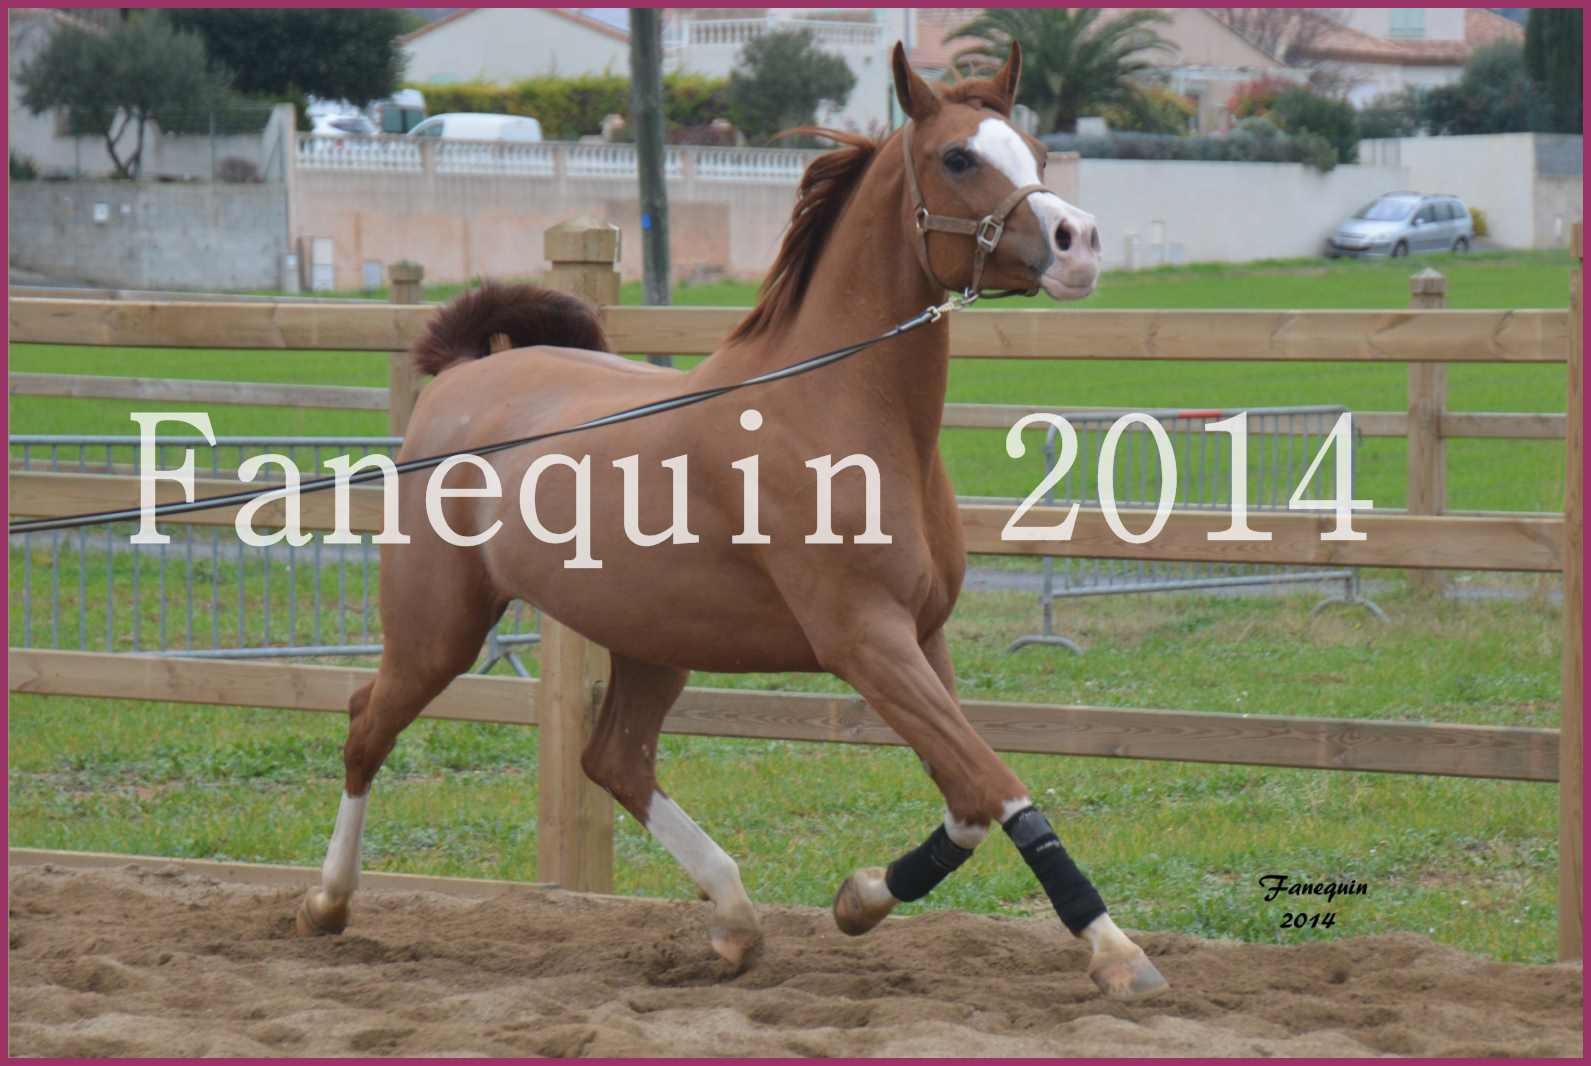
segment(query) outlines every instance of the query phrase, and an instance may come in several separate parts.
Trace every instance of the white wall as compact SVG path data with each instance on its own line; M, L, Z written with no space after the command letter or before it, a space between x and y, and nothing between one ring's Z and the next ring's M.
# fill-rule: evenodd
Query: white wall
M629 76L628 42L547 11L534 8L481 8L426 33L404 46L408 61L405 77L407 81L440 83L480 80L502 84L542 75L576 76L608 73Z
M1322 254L1327 234L1350 213L1381 193L1405 187L1409 179L1402 168L1357 165L1339 166L1326 175L1300 164L1158 161L1083 159L1079 165L1079 206L1098 217L1107 268L1147 267L1161 262L1232 261ZM1128 243L1136 238L1136 250L1129 252Z
M1410 188L1421 192L1453 194L1485 212L1490 240L1503 247L1524 248L1549 246L1567 241L1550 239L1555 230L1553 218L1569 215L1570 223L1583 215L1580 175L1538 183L1536 168L1538 134L1521 133L1470 136L1424 137L1361 141L1360 158L1366 162L1377 161L1407 169ZM1537 195L1549 198L1538 208Z

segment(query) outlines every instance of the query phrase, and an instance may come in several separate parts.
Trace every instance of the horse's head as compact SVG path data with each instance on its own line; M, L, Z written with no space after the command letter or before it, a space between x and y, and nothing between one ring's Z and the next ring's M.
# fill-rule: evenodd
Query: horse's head
M941 96L909 68L903 46L897 43L893 56L894 89L910 122L901 137L907 157L907 203L919 263L942 287L1045 291L1057 299L1080 299L1092 293L1099 270L1100 241L1094 218L1042 186L1047 150L1008 121L1021 71L1021 48L1013 42L1008 60L990 79L960 82Z

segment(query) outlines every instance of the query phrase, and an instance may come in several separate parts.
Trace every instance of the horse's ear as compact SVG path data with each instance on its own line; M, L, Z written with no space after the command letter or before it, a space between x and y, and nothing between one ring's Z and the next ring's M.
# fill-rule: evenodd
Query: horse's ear
M907 60L906 53L902 43L898 41L893 50L892 61L895 91L905 115L914 120L925 120L937 111L940 105L939 98L930 86L912 71Z
M1013 39L1008 59L992 78L994 85L1007 102L1006 111L1008 115L1016 100L1022 66L1021 44Z

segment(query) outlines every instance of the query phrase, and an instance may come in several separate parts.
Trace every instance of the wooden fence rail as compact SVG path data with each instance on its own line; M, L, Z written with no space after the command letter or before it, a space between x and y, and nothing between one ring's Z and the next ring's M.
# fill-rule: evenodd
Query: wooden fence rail
M967 700L962 707L977 731L998 751L1542 781L1557 780L1559 732L1549 729L1004 702ZM8 651L11 692L259 707L343 713L353 692L376 676L371 669L185 659L161 656L13 648ZM683 735L900 746L904 743L856 695L845 696L688 687L665 721L664 732ZM580 676L576 683L470 675L458 678L423 714L433 719L544 726L560 717L540 712L549 692L576 693L579 709L599 698L605 677L590 674L591 664L566 647L567 665ZM578 746L574 752L542 764L578 766ZM543 670L557 657L543 645Z
M1331 515L1294 512L1251 512L1250 528L1272 534L1272 540L1260 542L1210 541L1208 534L1228 527L1230 515L1206 510L1174 510L1153 542L1137 544L1118 539L1097 507L1080 507L1070 540L1010 541L1001 536L1016 507L1012 503L961 503L959 507L968 552L983 554L1152 560L1556 572L1564 568L1564 525L1561 517L1498 513L1467 515L1414 516L1400 512L1366 511L1355 514L1354 528L1366 534L1363 541L1325 541L1321 537L1336 526ZM139 505L139 479L133 475L64 473L15 470L10 472L10 513L17 517L55 517L135 507ZM377 487L355 486L348 489L350 531L372 534L382 529L382 492ZM334 495L320 492L300 497L300 528L309 531L334 530ZM163 522L209 526L232 526L241 507L230 506L162 518ZM233 493L241 486L233 479L195 478L195 498ZM1054 526L1066 516L1062 507L1035 507L1024 516L1022 526ZM260 529L280 528L286 510L280 500L259 507L256 522ZM1149 527L1153 512L1123 507L1119 512L1123 525L1132 531ZM164 480L155 483L157 503L185 501L181 485Z
M1114 310L1004 310L963 312L951 315L951 357L1057 360L1278 361L1404 363L1562 363L1569 344L1569 315L1559 310L1260 311ZM9 304L12 342L212 349L393 351L407 348L422 332L435 308L425 305L113 301L12 298ZM689 355L713 350L745 313L735 308L604 306L604 325L616 350Z
M389 389L376 387L300 385L189 379L147 379L92 375L13 372L9 375L9 395L200 403L231 406L275 406L358 411L389 411ZM1471 438L1563 440L1565 433L1565 415L1553 413L1497 413L1441 412L1436 425L1442 438ZM1036 412L1086 414L1116 409L1081 406L946 403L942 425L948 429L982 429L1006 431L1022 416ZM1354 411L1354 428L1366 437L1406 437L1409 415L1400 411Z
M951 351L955 358L1204 361L1320 361L1411 365L1409 410L1358 414L1366 435L1410 437L1413 513L1362 511L1353 519L1366 541L1322 542L1333 521L1326 515L1252 513L1251 526L1275 534L1270 543L1209 542L1205 534L1227 526L1227 515L1175 511L1154 543L1135 546L1115 539L1097 509L1082 509L1069 543L1004 541L1010 503L962 504L968 550L981 553L1560 572L1564 579L1564 687L1560 730L965 701L972 724L999 750L1559 782L1559 956L1581 957L1583 496L1580 226L1575 225L1570 310L1457 311L1434 307L1397 311L1144 311L1018 310L960 313L951 318ZM394 279L394 304L12 297L8 306L12 341L50 344L403 352L434 311L416 303L419 274ZM542 730L539 876L570 888L605 889L612 880L612 807L581 775L577 759L604 685L602 653L552 619L543 619L542 680L461 677L426 712L429 716L538 726ZM335 711L372 675L369 670L11 648L11 691ZM1441 439L1454 436L1566 440L1565 515L1451 514L1440 492ZM857 697L690 688L669 716L664 729L683 734L874 744L899 743ZM343 389L11 375L10 395L88 396L218 403L271 403L388 411L401 427L416 388L395 356L391 389ZM1568 363L1567 414L1446 412L1441 367L1457 363ZM602 307L616 349L688 356L712 349L744 312L736 309ZM11 516L65 515L136 504L137 484L124 475L11 471ZM557 239L564 287L608 293L616 250L600 234L563 231ZM1004 429L1033 406L949 404L946 427ZM368 532L380 527L378 490L353 489L353 530ZM319 495L302 501L305 529L330 529L330 499ZM1063 517L1057 509L1035 508L1023 524L1051 524ZM179 518L199 524L232 523L235 510ZM200 480L200 496L233 489L235 482ZM1434 281L1416 284L1415 303L1434 303ZM1123 511L1128 529L1147 526L1147 512ZM161 482L161 499L177 498L177 485Z

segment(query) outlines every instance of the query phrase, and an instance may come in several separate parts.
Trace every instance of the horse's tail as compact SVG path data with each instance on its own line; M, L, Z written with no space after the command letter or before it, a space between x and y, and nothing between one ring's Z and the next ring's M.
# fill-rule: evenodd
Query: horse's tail
M508 347L546 345L604 351L611 350L595 308L574 295L527 284L486 283L456 297L434 315L424 334L413 344L412 353L417 369L424 374L436 374L458 362L485 357L505 346L494 338L507 337Z

